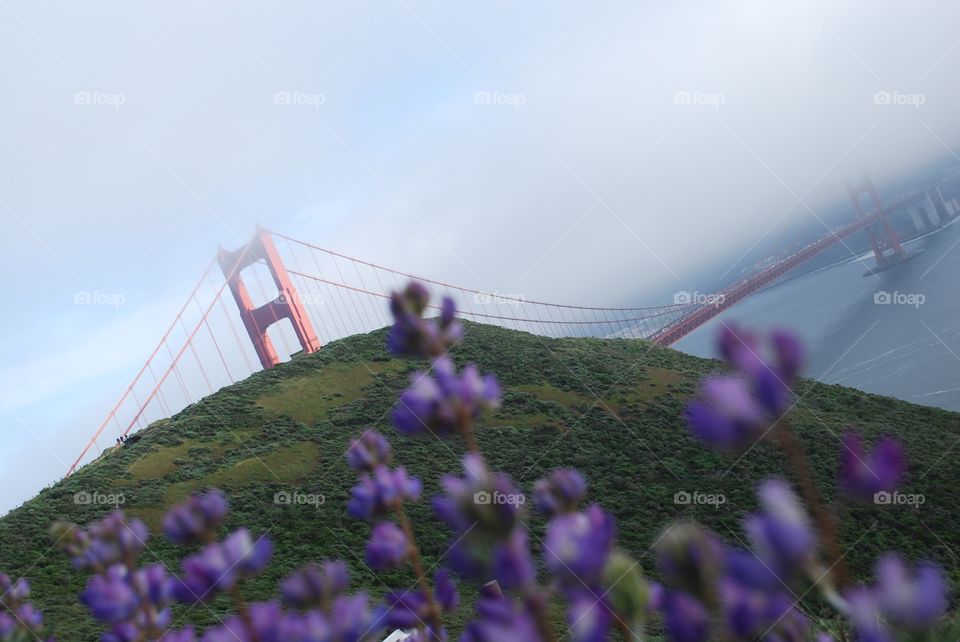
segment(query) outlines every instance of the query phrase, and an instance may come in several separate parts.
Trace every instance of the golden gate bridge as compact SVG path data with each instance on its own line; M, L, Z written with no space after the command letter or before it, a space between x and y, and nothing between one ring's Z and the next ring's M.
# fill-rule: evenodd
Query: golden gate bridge
M862 231L868 236L879 270L908 259L891 224L891 216L906 207L916 207L917 193L903 195L884 205L871 182L866 178L861 184L847 186L856 215L853 221L709 297L657 306L635 307L600 307L552 303L458 286L359 259L274 231L259 227L251 241L237 250L219 249L139 371L104 418L69 469L68 476L97 451L108 430L122 438L180 410L227 385L301 354L315 352L331 341L389 325L386 300L412 278L425 284L437 302L442 294L455 300L461 318L547 337L588 337L644 339L669 346L742 300L764 288L827 249ZM943 217L960 215L960 203L955 199L946 209L942 197L936 207Z

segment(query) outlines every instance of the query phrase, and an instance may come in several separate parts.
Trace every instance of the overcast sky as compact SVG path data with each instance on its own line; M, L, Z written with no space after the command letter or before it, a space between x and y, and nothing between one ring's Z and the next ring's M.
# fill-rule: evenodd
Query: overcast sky
M841 202L843 179L868 173L883 182L959 149L960 4L954 1L635 2L623 0L246 2L207 0L60 2L0 0L0 250L6 293L0 340L0 421L6 434L0 457L0 510L7 510L60 476L144 359L218 246L235 247L249 238L256 223L360 257L469 286L564 302L602 305L660 301L664 293L693 286L706 269L721 274L744 250L772 239L794 211ZM80 292L117 294L123 305L75 305Z

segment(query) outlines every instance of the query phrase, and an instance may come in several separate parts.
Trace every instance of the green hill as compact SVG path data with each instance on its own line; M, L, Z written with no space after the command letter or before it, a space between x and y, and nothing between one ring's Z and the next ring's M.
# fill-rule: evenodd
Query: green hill
M141 432L137 441L85 467L0 519L0 570L32 580L35 600L62 641L94 640L100 631L74 598L87 579L48 543L47 526L58 518L86 524L112 507L74 503L75 493L123 494L125 510L145 520L154 534L144 561L164 560L173 570L181 552L157 533L165 509L194 490L216 485L226 492L234 510L228 526L248 525L255 532L269 532L277 551L269 572L246 587L251 599L272 596L279 578L310 559L343 558L352 565L354 584L379 595L391 584L411 585L410 575L377 576L364 567L361 556L370 527L349 518L344 507L355 478L342 456L350 440L371 425L392 436L397 459L425 482L425 499L437 492L437 475L457 469L463 450L457 441L403 439L390 428L390 411L415 364L387 357L384 330L331 343L318 353L303 357L224 389ZM752 489L757 480L784 469L774 445L761 444L736 462L708 451L688 435L681 410L702 376L721 365L637 340L552 339L467 323L467 337L454 353L458 362L472 361L498 376L506 389L503 409L479 426L479 443L493 465L510 473L525 490L554 466L581 468L590 482L590 497L617 515L620 541L653 573L649 548L660 528L680 514L697 518L733 542L742 538L740 519L756 506ZM960 415L804 380L793 420L827 496L832 499L840 431L855 423L870 440L881 434L894 434L907 444L911 467L904 491L925 495L921 507L875 506L843 510L842 537L853 571L865 576L878 552L898 548L912 557L932 557L947 569L955 587L960 579L954 551L960 552L960 502L956 502L956 466L949 452L960 437ZM426 499L410 509L429 567L440 562L448 534L432 516ZM208 626L229 609L225 601L177 612L177 618ZM724 494L727 503L720 507L675 505L674 494L681 491ZM324 496L323 505L276 503L277 492ZM543 523L534 518L533 533L542 534Z

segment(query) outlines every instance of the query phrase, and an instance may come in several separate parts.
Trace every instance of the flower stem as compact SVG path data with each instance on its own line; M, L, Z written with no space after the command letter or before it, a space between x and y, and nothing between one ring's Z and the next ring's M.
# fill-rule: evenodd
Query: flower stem
M480 451L473 428L473 419L461 410L457 420L457 427L458 431L464 440L468 449L471 453L480 454Z
M433 592L423 567L419 549L416 542L411 523L403 507L402 503L398 502L395 508L396 515L405 534L409 547L409 555L412 568L417 578L417 582L420 589L427 601L429 613L427 618L431 628L430 634L433 641L440 642L441 621L439 608L434 598Z
M776 431L780 445L786 456L789 466L798 480L805 500L812 512L820 532L832 568L836 570L836 578L838 586L843 587L849 585L849 572L841 552L835 517L825 506L814 481L807 457L802 446L795 436L789 423L783 420Z

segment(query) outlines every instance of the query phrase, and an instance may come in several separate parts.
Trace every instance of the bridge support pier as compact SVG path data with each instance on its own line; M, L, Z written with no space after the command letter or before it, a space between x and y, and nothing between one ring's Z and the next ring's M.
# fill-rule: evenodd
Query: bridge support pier
M319 349L320 344L297 291L293 285L268 231L258 227L253 239L246 245L234 251L219 249L217 259L240 311L241 318L263 368L268 369L279 363L280 359L267 332L268 328L282 319L289 319L303 352L312 353ZM260 261L264 262L278 291L277 298L255 308L241 276L242 269Z

